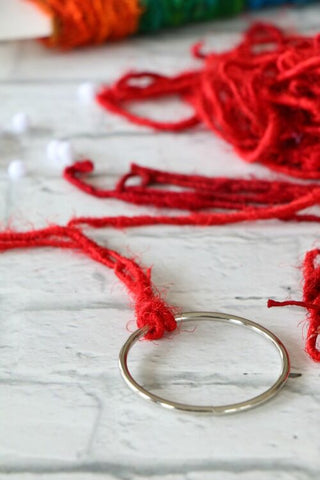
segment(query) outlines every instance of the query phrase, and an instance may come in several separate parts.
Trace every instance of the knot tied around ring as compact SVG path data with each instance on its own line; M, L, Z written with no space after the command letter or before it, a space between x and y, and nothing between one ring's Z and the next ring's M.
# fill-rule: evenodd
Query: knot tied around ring
M176 329L177 325L173 311L160 297L156 296L151 297L147 294L141 296L136 303L136 310L137 326L141 328L149 324L150 328L145 337L147 340L155 340L163 337L164 333L172 331Z

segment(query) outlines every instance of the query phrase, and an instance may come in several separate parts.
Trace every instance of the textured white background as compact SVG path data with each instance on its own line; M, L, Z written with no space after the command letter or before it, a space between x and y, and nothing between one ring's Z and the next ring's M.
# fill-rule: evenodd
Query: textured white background
M136 256L143 265L153 265L153 279L160 289L166 290L168 301L182 308L227 311L254 319L271 329L284 340L291 356L293 376L279 396L268 404L245 414L219 418L188 415L170 412L148 404L129 391L119 376L117 364L118 350L127 336L126 323L132 329L133 311L125 291L109 270L76 253L42 250L7 252L0 257L0 478L24 479L83 480L107 479L224 480L318 479L320 467L319 410L320 404L319 367L304 354L305 312L292 309L266 310L267 298L301 298L301 273L299 269L305 251L313 247L318 239L318 227L311 225L293 225L272 221L215 228L152 227L119 232L108 229L91 233L97 240L127 254ZM73 215L132 214L151 211L114 201L101 201L88 197L72 188L45 159L45 146L51 138L69 138L78 152L95 160L98 184L111 185L127 170L130 162L176 171L212 175L247 176L251 174L272 178L273 174L258 166L245 164L233 154L230 147L201 128L174 136L135 127L94 107L86 108L77 104L76 89L81 81L109 82L129 68L152 69L171 74L197 63L188 56L189 46L202 37L210 47L222 48L234 44L250 19L246 18L185 28L175 32L65 54L48 51L35 42L0 44L0 122L5 126L15 112L23 110L29 113L34 123L33 131L21 137L0 136L0 213L3 227L12 224L20 228L37 227L53 222L63 223ZM193 332L183 332L169 340L153 344L139 343L132 356L132 365L138 377L157 392L203 403L233 401L258 392L272 382L277 371L277 356L261 339L237 331L205 325ZM300 11L277 11L266 14L282 24L314 32L320 23L320 7L310 7ZM150 104L137 109L161 118L175 117L187 111L179 102L160 104ZM8 163L17 156L26 161L29 175L14 184L5 175Z

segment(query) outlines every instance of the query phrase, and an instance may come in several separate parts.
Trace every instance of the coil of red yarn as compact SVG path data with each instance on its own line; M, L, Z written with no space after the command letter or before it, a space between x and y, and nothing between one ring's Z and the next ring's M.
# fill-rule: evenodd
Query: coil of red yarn
M258 162L273 170L292 176L308 179L320 179L320 36L309 37L285 32L272 25L259 23L252 26L246 33L241 43L236 47L226 52L202 54L200 43L193 48L194 55L203 61L203 67L197 70L184 72L172 77L152 72L129 73L123 76L111 86L103 87L97 96L97 100L104 108L121 115L135 123L161 130L180 131L202 122L209 128L232 145L237 153L247 162ZM172 122L161 122L137 116L128 109L128 103L166 96L167 95L178 95L185 101L192 105L195 113L188 118ZM147 86L137 84L141 79L150 81Z

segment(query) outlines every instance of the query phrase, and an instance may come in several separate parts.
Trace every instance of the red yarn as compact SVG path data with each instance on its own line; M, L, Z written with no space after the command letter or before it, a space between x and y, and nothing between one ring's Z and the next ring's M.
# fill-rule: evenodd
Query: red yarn
M249 29L240 45L227 53L203 55L197 45L195 55L206 60L203 70L185 72L172 78L150 72L126 74L111 87L102 89L97 98L102 105L136 123L164 130L180 131L202 122L232 144L237 152L248 161L257 161L275 170L302 178L320 178L320 144L317 137L320 132L320 36L312 38L285 34L274 26L258 24ZM145 271L134 261L96 243L82 232L81 226L122 228L161 224L174 225L216 225L275 218L284 221L301 221L320 222L320 216L303 213L303 209L320 204L320 187L315 184L304 185L288 182L218 178L169 173L133 165L129 173L122 178L114 190L99 189L85 182L81 175L92 172L93 164L87 160L66 168L64 175L67 180L86 193L101 198L115 198L132 203L190 211L176 216L160 215L156 216L80 217L72 219L65 227L55 225L44 229L21 233L9 232L0 233L0 250L29 247L46 246L79 250L96 261L112 269L134 297L138 327L149 324L152 328L146 338L160 338L164 332L173 330L176 326L172 308L168 307L152 286L149 270ZM270 301L268 306L299 305L308 309L310 319L306 350L314 360L320 361L320 349L317 345L317 337L320 331L320 267L316 263L320 250L314 250L307 253L304 263L305 286L303 302L289 301L281 303ZM139 117L126 110L124 103L172 94L180 96L194 107L194 114L176 122L161 122ZM126 181L134 175L142 178L139 186L129 186ZM150 83L146 86L140 86L132 82L147 78Z
M203 176L187 175L165 172L132 164L130 172L122 177L114 190L99 189L87 183L79 177L94 170L92 162L85 160L65 169L64 175L67 180L86 193L102 198L115 198L131 203L186 210L191 210L191 213L175 216L162 215L154 216L145 215L130 217L125 216L109 217L78 217L71 219L65 227L55 225L44 229L27 232L0 232L0 251L17 248L48 246L78 250L114 271L117 276L125 285L134 298L137 323L139 327L147 324L152 327L146 338L160 338L165 331L170 331L176 328L173 309L167 306L152 286L149 270L145 271L133 260L125 257L114 251L99 245L83 233L81 227L86 225L95 228L109 227L122 228L161 224L174 225L190 225L207 226L275 218L286 221L291 220L296 221L308 216L298 212L320 202L320 188L313 184L308 185L286 182L278 182L255 179L208 178ZM316 345L316 335L320 326L320 296L314 301L315 294L320 284L320 275L319 282L314 280L310 287L305 287L304 302L289 302L304 306L312 311L307 351L313 359L320 361L320 353ZM137 186L127 186L126 181L133 176L141 177L141 184ZM181 191L174 191L164 187L179 187ZM312 263L314 270L313 278L320 272ZM218 211L201 212L206 209L218 209ZM306 276L310 276L310 266L305 271ZM313 221L320 221L319 217L311 216ZM278 302L270 301L268 306L274 306Z
M118 278L123 282L134 299L137 322L139 328L145 325L149 325L151 327L145 338L152 339L161 338L165 331L173 331L176 327L176 322L174 316L173 309L166 305L159 295L153 288L151 281L151 273L150 269L144 271L134 260L124 257L115 251L99 245L83 233L80 229L73 226L67 226L63 227L55 225L44 229L25 232L11 232L11 231L0 233L0 251L4 251L19 248L28 248L48 246L59 248L66 248L80 251L94 260L113 270Z
M305 307L309 312L309 323L306 342L306 350L312 359L320 363L320 345L317 345L317 340L320 333L320 253L320 249L315 249L306 253L303 265L304 282L303 297L303 302L290 301L280 302L269 301L268 306L278 306L295 305Z
M279 172L302 178L320 179L320 36L309 37L285 33L275 26L259 23L252 26L245 34L243 40L237 47L223 53L201 54L199 44L193 49L196 56L203 59L204 64L201 69L190 71L171 77L150 72L128 73L122 77L111 86L102 88L97 97L97 101L104 107L113 112L121 115L135 123L161 130L180 131L202 122L232 145L237 153L248 162L259 162L268 167ZM161 97L167 95L177 95L194 107L194 114L185 119L174 122L161 122L136 115L127 109L127 103ZM150 81L147 86L137 84L141 79Z
M81 176L93 171L93 163L87 160L66 168L64 175L67 180L81 190L99 198L115 198L132 203L195 211L190 214L181 216L144 216L128 217L124 216L95 218L91 217L79 217L69 221L69 226L88 225L95 228L110 226L119 228L160 224L183 225L218 225L243 221L277 218L284 221L305 221L320 222L320 217L315 215L301 214L300 211L308 207L320 204L320 188L315 184L302 184L252 179L209 178L203 176L176 174L148 168L133 164L129 172L121 178L114 190L99 189L85 182ZM320 348L316 345L317 337L320 332L320 266L315 266L315 261L320 254L320 250L314 250L306 255L304 266L305 285L303 302L293 300L282 302L268 300L268 307L292 305L301 306L308 309L310 313L310 320L306 350L315 361L320 361ZM140 186L126 186L127 179L135 176L141 179ZM210 212L201 214L200 209L217 208L228 213ZM171 187L181 187L179 192L158 187Z
M300 216L298 212L306 208L320 203L320 188L315 184L303 185L298 183L248 179L211 178L197 175L187 175L165 172L133 164L129 172L121 178L115 189L109 190L100 189L85 182L82 177L86 174L92 172L94 167L92 161L86 160L65 168L64 177L79 189L93 196L100 198L116 198L130 203L175 209L190 210L192 214L172 217L165 215L156 216L118 217L108 217L105 224L114 226L119 228L131 226L159 224L192 225L216 225L272 218L278 218L282 220L299 220ZM140 186L129 186L125 183L132 177L137 177L141 179ZM227 210L227 213L218 212L198 213L206 209ZM181 187L180 191L174 191L167 188L158 187ZM82 222L93 226L93 218ZM317 216L311 216L312 221L320 221ZM103 218L94 219L97 223L104 222ZM80 219L74 219L72 224L79 223ZM304 220L309 216L303 215Z
M96 97L99 103L105 108L114 113L119 114L126 118L130 121L139 125L150 127L160 130L177 131L184 130L196 125L201 122L196 113L184 119L173 122L165 122L157 121L144 117L137 116L124 108L121 104L131 101L142 101L151 98L156 98L168 95L179 95L187 100L193 89L196 89L199 82L199 72L185 72L172 78L152 72L143 72L139 73L131 72L124 75L111 87L106 87L101 90ZM150 85L144 86L135 85L134 81L148 81Z

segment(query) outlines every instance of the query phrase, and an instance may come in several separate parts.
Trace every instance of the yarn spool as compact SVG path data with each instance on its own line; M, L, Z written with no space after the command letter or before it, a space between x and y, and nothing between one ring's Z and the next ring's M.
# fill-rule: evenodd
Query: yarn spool
M151 0L140 0L143 11L140 19L138 31L142 33L149 32L153 32L163 28L174 27L190 23L231 16L242 11L245 6L245 0L232 0L228 1L216 0L163 0L159 1Z
M313 3L317 1L318 0L290 0L286 2L282 0L248 0L248 7L252 9L257 9L265 7L278 6L285 4L302 5L304 5L308 3Z
M292 0L288 2L284 0L91 0L27 0L35 5L52 18L53 27L51 36L42 40L46 46L67 49L85 45L92 45L123 38L138 33L152 33L164 28L175 27L190 23L231 16L249 9L256 9L265 6L291 4L305 4L314 0Z
M53 26L53 34L48 38L42 40L47 47L56 47L67 49L85 45L97 44L122 38L138 33L154 32L162 28L173 27L196 21L208 20L238 13L244 9L245 0L183 0L95 0L91 1L85 0L29 0L52 18Z

